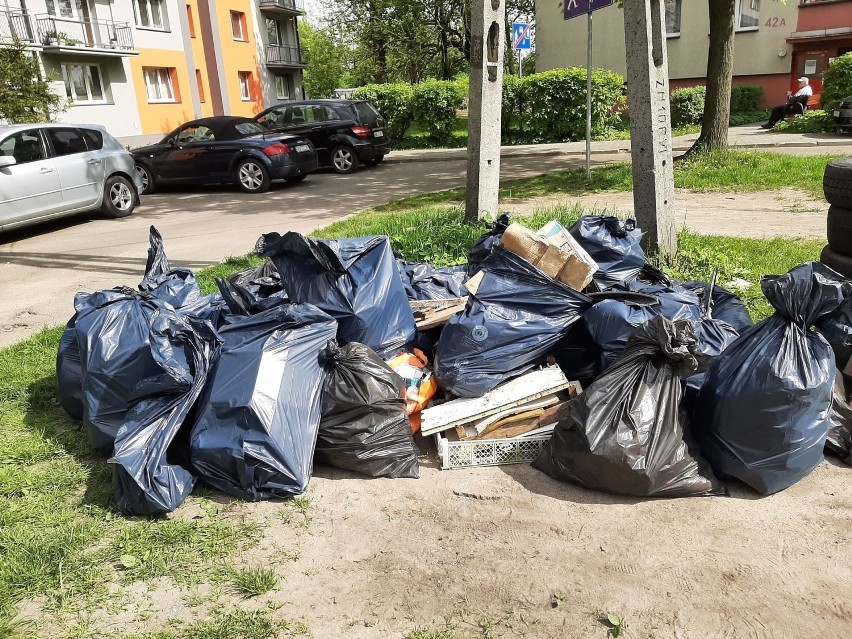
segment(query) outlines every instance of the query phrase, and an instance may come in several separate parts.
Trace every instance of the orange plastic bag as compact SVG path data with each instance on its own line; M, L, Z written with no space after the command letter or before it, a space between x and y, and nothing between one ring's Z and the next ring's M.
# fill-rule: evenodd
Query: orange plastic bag
M386 362L405 380L403 395L406 401L406 411L411 422L413 432L418 432L420 428L420 413L436 393L438 389L437 381L428 366L428 359L422 351L414 348L411 352L402 352Z

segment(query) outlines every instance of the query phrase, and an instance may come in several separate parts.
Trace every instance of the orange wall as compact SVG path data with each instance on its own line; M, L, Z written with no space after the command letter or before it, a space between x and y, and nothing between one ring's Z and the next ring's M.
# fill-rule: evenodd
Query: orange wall
M140 55L130 58L130 61L139 110L142 134L168 133L183 123L194 118L194 112L190 90L190 81L195 83L194 70L191 79L185 61L176 51L153 49L137 49ZM161 67L174 69L172 81L177 103L148 103L143 67Z
M251 0L230 0L217 4L216 20L218 25L224 69L225 88L230 104L230 115L240 115L250 117L263 110L263 99L260 84L260 71L256 57L255 26L253 22ZM235 41L232 34L230 10L244 12L246 21L245 41ZM252 74L251 101L243 101L241 97L238 72L247 71Z
M201 102L201 117L209 117L214 115L213 107L210 95L210 84L208 78L206 61L202 39L201 27L199 13L197 4L197 0L185 0L184 5L189 5L191 9L194 31L196 37L190 38L195 67L200 71L203 90L205 101ZM194 70L190 70L191 81L195 82L195 75Z

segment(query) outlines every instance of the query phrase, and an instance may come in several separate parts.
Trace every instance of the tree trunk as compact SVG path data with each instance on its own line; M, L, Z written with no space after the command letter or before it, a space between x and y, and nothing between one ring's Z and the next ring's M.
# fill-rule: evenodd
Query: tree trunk
M723 149L727 148L727 138L730 114L730 101L733 71L734 49L735 0L708 0L710 26L706 92L701 132L699 137L687 155L697 151Z

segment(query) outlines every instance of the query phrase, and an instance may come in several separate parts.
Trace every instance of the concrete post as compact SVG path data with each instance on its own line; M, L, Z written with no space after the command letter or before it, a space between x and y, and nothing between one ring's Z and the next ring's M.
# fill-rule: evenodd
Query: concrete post
M676 248L675 218L673 209L674 190L666 35L663 0L624 0L624 15L626 50L628 103L631 127L632 171L634 183L634 206L638 224L646 234L643 243L645 250L673 256Z
M489 214L497 216L500 167L501 116L504 44L503 27L505 20L505 0L472 0L471 59L469 106L467 181L465 216L466 221L475 221Z

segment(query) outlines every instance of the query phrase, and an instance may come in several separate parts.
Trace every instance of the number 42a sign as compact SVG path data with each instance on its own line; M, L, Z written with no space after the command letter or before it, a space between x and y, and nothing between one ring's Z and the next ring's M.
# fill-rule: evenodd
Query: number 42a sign
M777 27L786 27L787 25L785 18L772 17L768 18L764 26L770 28Z

